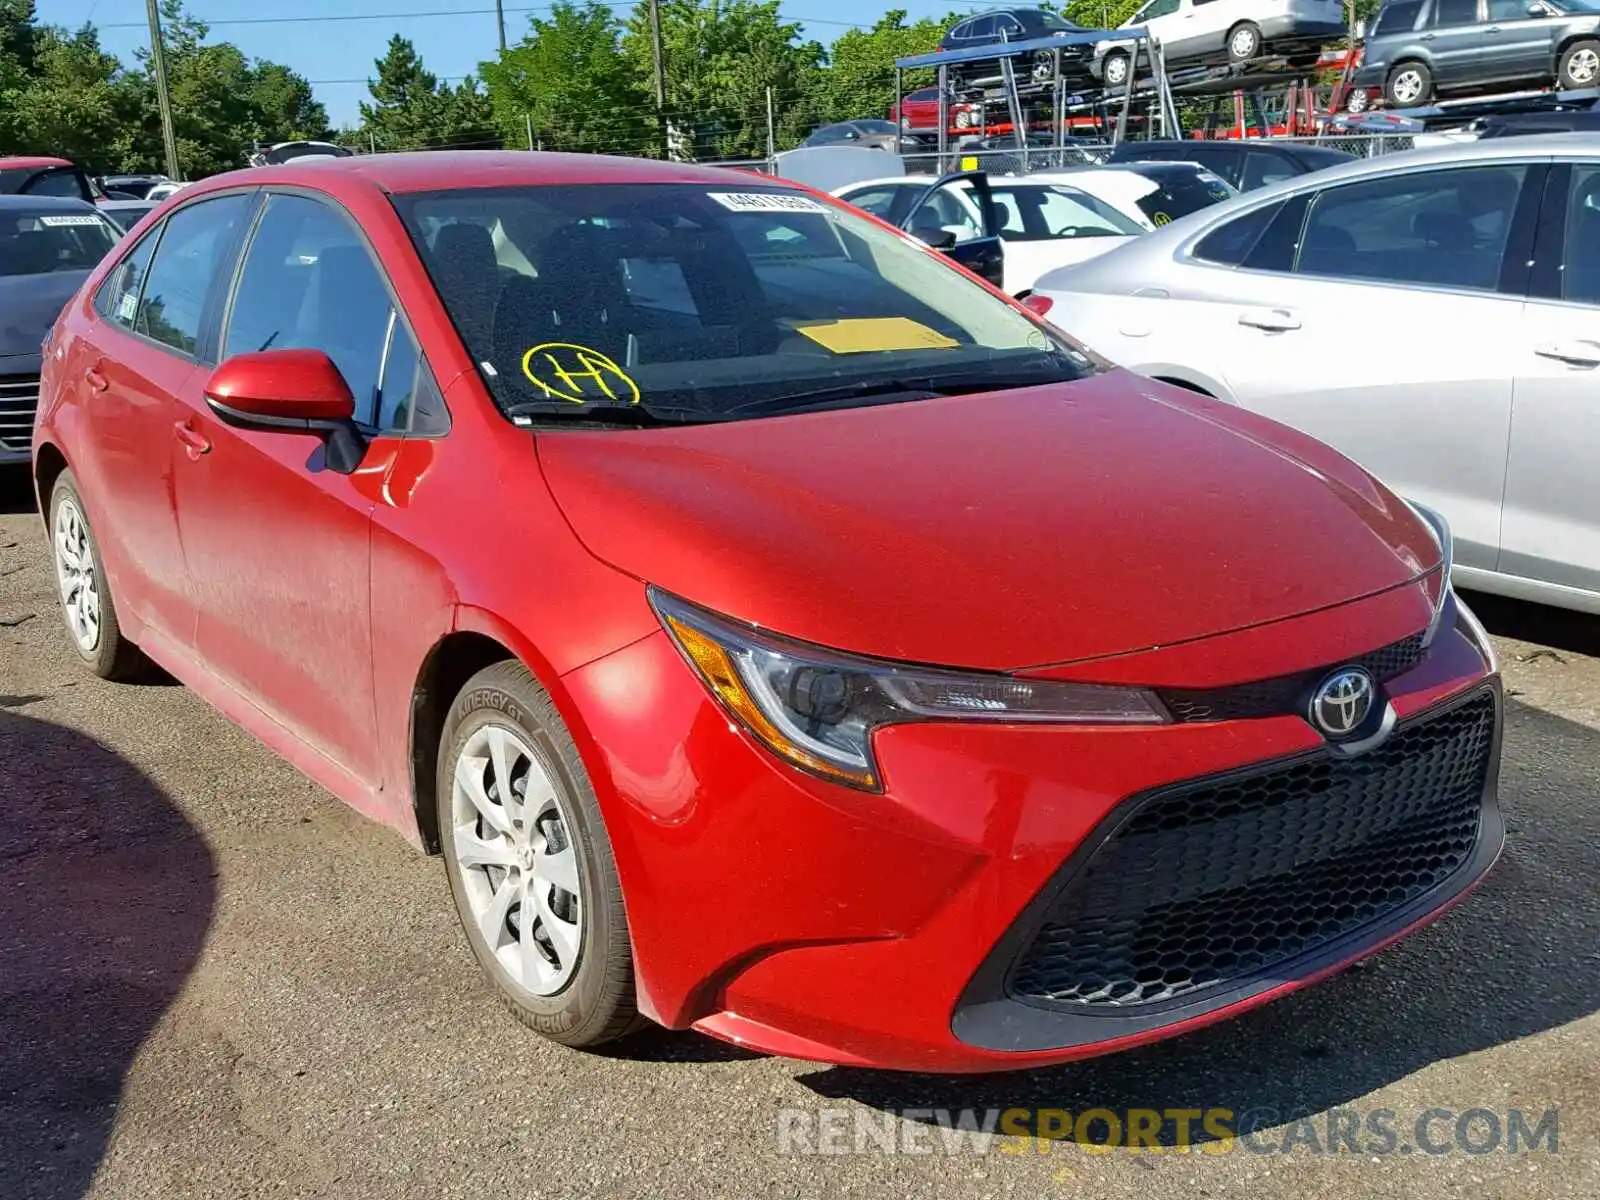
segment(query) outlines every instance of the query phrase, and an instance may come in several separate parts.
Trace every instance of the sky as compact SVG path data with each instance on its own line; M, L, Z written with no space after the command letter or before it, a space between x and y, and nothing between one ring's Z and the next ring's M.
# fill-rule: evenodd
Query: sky
M285 63L311 81L335 128L359 124L359 103L368 96L366 82L392 34L398 33L414 42L428 70L453 82L476 69L479 62L495 54L497 46L493 0L284 0L268 7L257 0L186 0L186 9L212 26L211 41L234 41L247 55ZM135 50L149 43L144 0L37 0L39 21L75 29L88 21L99 27L103 47L131 66ZM802 24L805 36L827 44L854 25L869 26L879 10L866 10L851 0L783 0L784 18ZM902 7L913 20L950 11L990 7L990 0L887 0L883 8ZM508 41L516 43L526 30L531 16L549 11L549 0L505 0Z

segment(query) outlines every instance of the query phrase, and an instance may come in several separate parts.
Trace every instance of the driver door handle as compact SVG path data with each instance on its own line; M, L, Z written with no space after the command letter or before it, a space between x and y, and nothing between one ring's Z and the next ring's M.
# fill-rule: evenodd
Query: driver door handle
M1547 343L1537 346L1534 351L1539 356L1555 360L1573 366L1589 368L1600 366L1600 343L1586 340L1575 340L1569 342Z
M84 380L91 390L98 393L107 390L109 383L106 377L96 369L90 368L84 372Z
M191 460L197 460L202 455L210 451L212 444L207 438L189 425L187 421L181 421L174 424L174 431L178 441L183 444Z
M1259 309L1247 309L1239 314L1238 323L1245 326L1273 332L1291 331L1301 328L1301 321L1291 310L1279 308L1275 309L1263 308Z

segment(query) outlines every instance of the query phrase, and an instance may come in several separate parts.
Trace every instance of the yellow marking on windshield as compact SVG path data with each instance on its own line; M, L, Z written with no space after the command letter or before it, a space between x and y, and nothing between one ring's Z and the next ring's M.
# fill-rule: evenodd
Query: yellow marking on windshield
M1151 215L1151 219L1154 226L1159 227L1167 225L1172 221L1172 217L1165 212L1159 211Z
M920 323L905 317L847 319L809 324L797 327L797 332L836 354L883 351L954 348L958 342Z
M638 386L613 359L593 348L574 343L550 342L536 345L524 354L521 361L523 373L547 398L558 399L581 405L602 398L588 389L596 389L608 400L638 405L641 395Z

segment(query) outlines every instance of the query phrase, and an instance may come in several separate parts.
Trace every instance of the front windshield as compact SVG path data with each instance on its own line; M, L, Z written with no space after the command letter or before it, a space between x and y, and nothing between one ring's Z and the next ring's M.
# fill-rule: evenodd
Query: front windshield
M115 245L121 233L95 212L0 211L0 275L17 276L92 269Z
M997 185L991 190L1002 221L1000 236L1006 242L1030 242L1085 237L1136 236L1144 232L1138 224L1098 198L1078 189L1059 185L1009 187Z
M1153 171L1145 175L1152 186L1135 201L1139 209L1157 227L1239 194L1233 187L1220 177L1203 170L1167 170Z
M444 302L496 401L510 414L548 419L616 418L620 410L674 420L717 420L818 406L862 404L1079 379L1096 367L1079 349L949 267L941 258L845 207L757 179L712 184L531 186L398 195L395 200Z

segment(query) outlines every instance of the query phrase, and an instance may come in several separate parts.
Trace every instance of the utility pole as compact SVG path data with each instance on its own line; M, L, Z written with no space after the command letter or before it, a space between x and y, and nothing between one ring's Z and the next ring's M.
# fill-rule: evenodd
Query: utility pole
M503 0L496 0L496 12L500 55L504 56L507 49L507 44Z
M172 180L180 180L180 171L165 63L164 47L157 0L147 0L147 12L150 32L152 65L157 93L159 110L162 127L167 173Z
M664 51L659 4L659 0L649 0L649 15L651 32L654 94L662 156L665 160L671 158L669 128L665 113L665 76Z
M766 149L766 155L769 163L775 159L776 151L773 89L769 86L765 89L766 95L767 138Z

